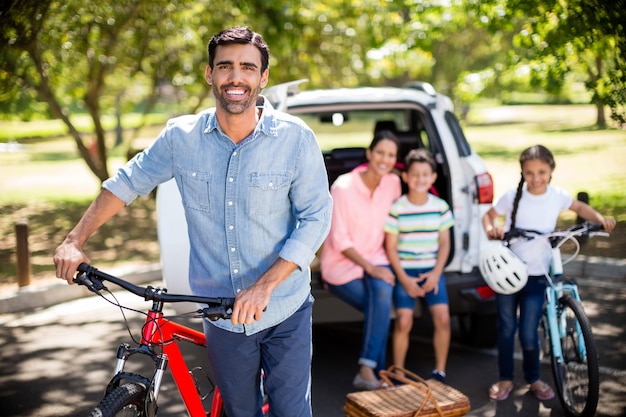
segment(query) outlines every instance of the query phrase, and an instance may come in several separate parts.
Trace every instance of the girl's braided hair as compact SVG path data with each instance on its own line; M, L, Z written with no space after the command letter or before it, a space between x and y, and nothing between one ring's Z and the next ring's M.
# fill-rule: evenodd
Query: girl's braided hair
M523 166L526 161L533 160L541 160L550 166L553 171L555 168L555 162L552 152L542 145L535 145L524 150L519 157L520 166L523 171ZM523 187L525 180L522 170L520 181L519 181L515 197L511 217L511 223L510 230L513 230L515 227L517 211L522 194Z

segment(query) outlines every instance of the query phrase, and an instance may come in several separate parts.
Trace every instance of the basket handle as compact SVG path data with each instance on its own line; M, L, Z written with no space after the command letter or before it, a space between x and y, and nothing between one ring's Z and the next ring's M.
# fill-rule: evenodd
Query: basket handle
M386 383L390 387L394 385L393 380L413 386L421 391L426 393L425 397L420 406L413 416L414 417L418 417L421 411L429 400L430 401L440 417L443 417L443 413L432 393L431 389L428 385L425 380L421 378L417 375L403 368L393 365L386 370L381 370L379 373L382 381Z

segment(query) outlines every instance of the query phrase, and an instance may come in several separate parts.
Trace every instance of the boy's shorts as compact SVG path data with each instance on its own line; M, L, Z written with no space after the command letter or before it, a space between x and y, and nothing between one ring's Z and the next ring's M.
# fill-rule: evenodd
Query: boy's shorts
M397 281L393 291L393 298L394 308L408 308L413 310L415 307L416 298L411 297L400 283ZM448 298L444 275L442 274L439 280L437 295L434 290L433 290L425 294L424 299L428 307L438 304L448 304ZM406 269L405 272L412 277L416 277L423 273L430 271L429 269ZM420 286L424 284L425 281L421 281Z

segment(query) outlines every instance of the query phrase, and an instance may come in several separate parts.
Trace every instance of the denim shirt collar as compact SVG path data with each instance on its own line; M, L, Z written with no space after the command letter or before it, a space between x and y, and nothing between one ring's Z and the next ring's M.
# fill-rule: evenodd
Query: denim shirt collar
M268 136L274 137L278 136L276 112L272 105L266 97L259 95L257 100L256 109L262 109L261 116L254 131L250 137L253 138L257 136L259 132L261 132ZM217 129L222 135L226 136L219 125L215 111L209 113L204 133L208 134Z

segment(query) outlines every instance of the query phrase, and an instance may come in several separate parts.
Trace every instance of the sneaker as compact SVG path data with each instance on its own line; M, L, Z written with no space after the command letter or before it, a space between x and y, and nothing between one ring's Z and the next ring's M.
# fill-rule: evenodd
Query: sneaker
M433 370L431 375L429 379L435 380L439 382L444 383L446 382L446 374L437 370Z

